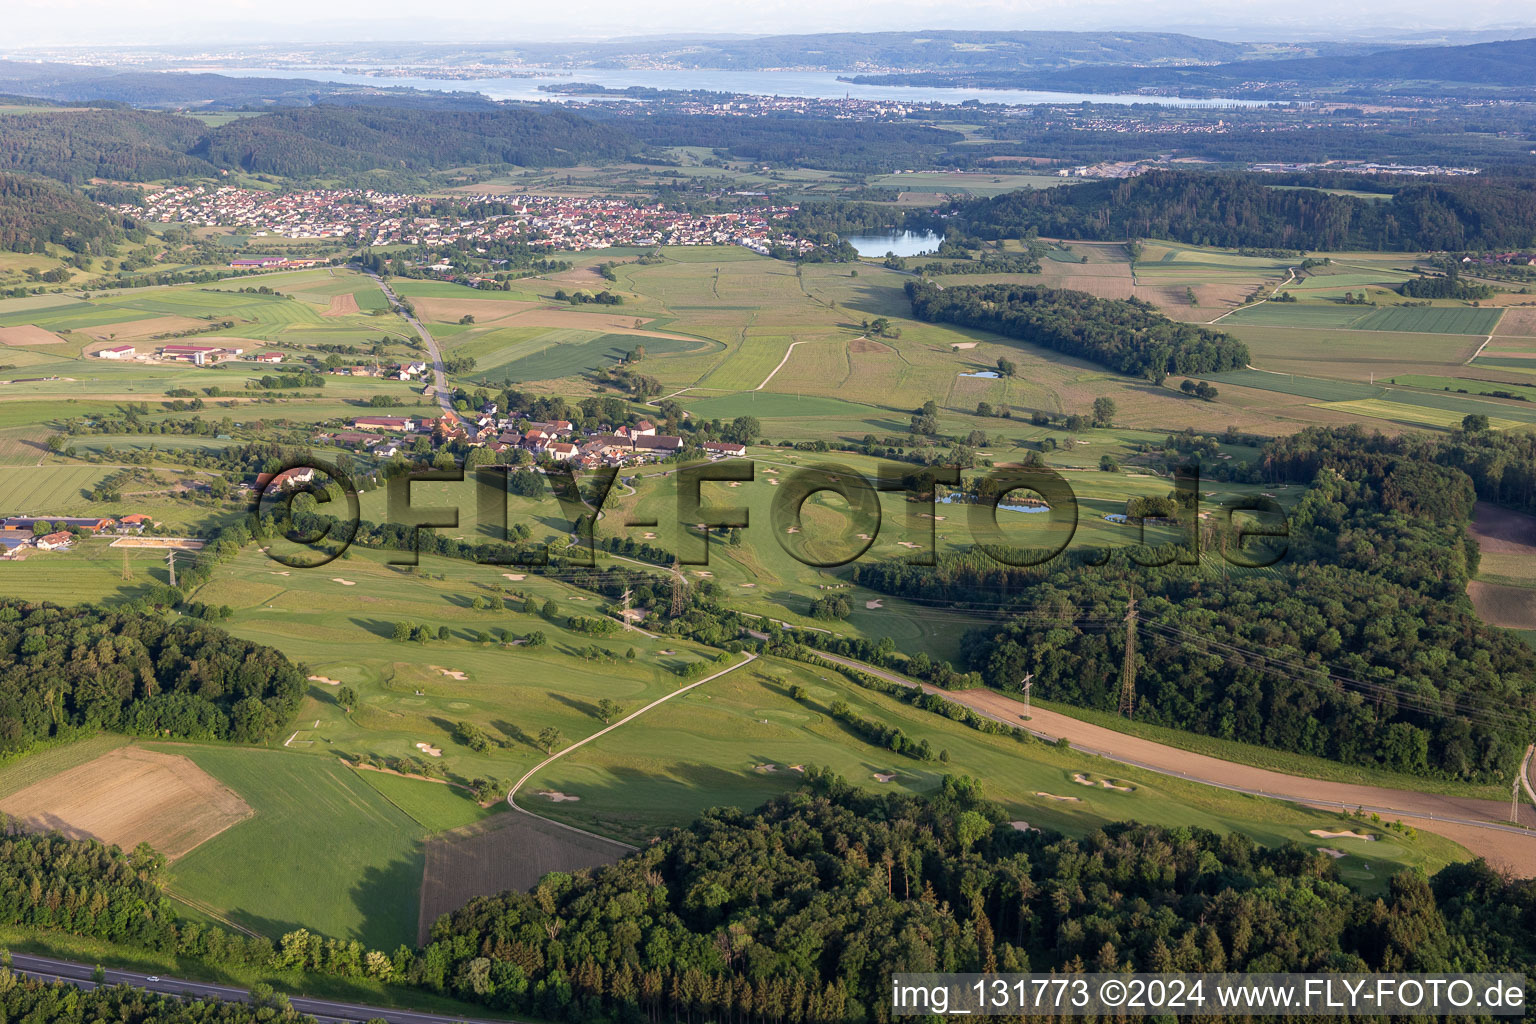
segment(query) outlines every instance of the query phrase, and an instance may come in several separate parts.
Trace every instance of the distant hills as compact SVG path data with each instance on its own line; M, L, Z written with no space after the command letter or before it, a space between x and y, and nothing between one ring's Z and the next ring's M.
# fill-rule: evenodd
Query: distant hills
M26 172L79 184L93 178L130 181L213 175L225 170L299 177L384 169L416 172L475 164L506 163L532 167L569 166L588 160L622 157L638 147L633 137L620 126L591 121L559 106L461 111L316 105L239 119L214 128L193 117L143 110L81 110L6 116L0 136L0 171Z
M1117 92L1145 90L1280 96L1301 91L1394 90L1428 95L1456 91L1456 87L1536 89L1536 38L1455 46L1411 46L1348 56L1321 56L1291 59L1229 61L1207 66L1153 67L1128 64L1035 71L1026 69L957 75L939 72L856 76L850 80L881 84L916 84L1093 92Z

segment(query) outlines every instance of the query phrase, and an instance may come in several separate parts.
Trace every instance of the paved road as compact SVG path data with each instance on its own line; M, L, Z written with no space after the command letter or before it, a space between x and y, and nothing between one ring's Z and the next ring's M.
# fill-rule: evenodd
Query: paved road
M452 395L447 383L444 365L440 349L432 335L422 323L412 315L402 312L402 316L417 332L427 346L433 365L435 390L439 403L445 414L451 417L456 422L465 422L452 404ZM384 280L370 271L364 271L377 284L392 306L402 306L402 302Z
M1509 804L1503 802L1312 779L1227 761L1126 734L1035 706L1025 720L1023 703L991 689L951 691L921 683L922 689L963 705L985 717L1009 726L1022 727L1047 740L1066 739L1075 749L1125 764L1236 792L1329 809L1362 808L1452 839L1473 853L1526 876L1536 876L1536 830L1508 825ZM816 650L817 657L908 687L921 685L902 676L850 659ZM1522 822L1532 821L1530 808L1522 808Z
M381 1019L394 1024L506 1024L477 1019L291 996L290 1002L294 1009L324 1021L353 1022ZM141 973L110 969L105 971L106 983L110 985L126 984L175 997L216 998L226 1001L249 1001L247 989L204 982L164 977L157 981L149 981L147 976ZM12 971L45 981L62 980L88 990L95 987L92 965L19 953L11 953Z

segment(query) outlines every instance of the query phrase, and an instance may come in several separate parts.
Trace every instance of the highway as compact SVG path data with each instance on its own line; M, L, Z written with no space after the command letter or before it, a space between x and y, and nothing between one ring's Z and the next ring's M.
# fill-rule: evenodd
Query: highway
M488 1020L364 1005L302 997L289 997L293 1009L327 1022L361 1022L382 1019L392 1024L506 1024L505 1020L493 1022ZM217 999L225 1001L249 1001L249 992L245 989L212 983L165 977L152 981L145 974L108 968L104 973L108 986L125 984L178 998ZM95 988L92 965L57 959L12 952L12 972L45 981L63 980L86 990Z

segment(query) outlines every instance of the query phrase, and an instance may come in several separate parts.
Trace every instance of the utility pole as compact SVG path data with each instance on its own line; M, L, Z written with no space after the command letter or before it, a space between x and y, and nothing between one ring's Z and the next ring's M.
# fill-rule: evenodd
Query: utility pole
M1119 702L1118 713L1129 718L1133 716L1135 693L1135 641L1137 620L1136 613L1136 599L1133 591L1129 598L1125 620L1126 632L1124 658L1122 672L1122 688Z
M1520 776L1517 774L1512 785L1510 822L1516 825L1519 825L1518 810L1518 799L1520 784Z
M631 595L631 590L627 587L622 596L623 604L622 618L625 629L632 629L633 627L630 620L629 611Z
M1032 685L1033 673L1027 673L1021 681L1024 696L1025 716L1026 719L1032 716L1030 698Z

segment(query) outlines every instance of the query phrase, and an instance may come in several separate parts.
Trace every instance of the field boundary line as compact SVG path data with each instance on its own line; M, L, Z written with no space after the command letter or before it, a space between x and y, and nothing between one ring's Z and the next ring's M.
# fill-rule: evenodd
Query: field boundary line
M1278 295L1282 288L1292 283L1295 279L1294 268L1287 268L1289 276L1286 281L1278 284L1270 296L1248 304L1240 306L1221 314L1209 322L1208 325L1214 325L1226 317L1246 309L1261 305L1269 301L1274 295ZM1133 288L1135 283L1133 269Z
M1471 365L1491 341L1494 335L1491 333L1485 337L1483 341L1476 350L1462 365L1467 366Z
M757 659L758 654L749 652L744 659L686 686L681 687L657 699L608 726L550 755L530 769L509 789L506 800L513 809L558 826L604 842L615 843L631 850L639 849L632 845L545 817L518 805L515 800L518 790L533 776L550 764L653 709L679 696L748 664Z

